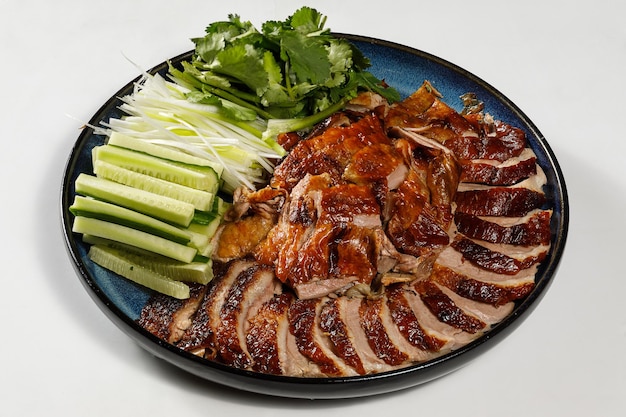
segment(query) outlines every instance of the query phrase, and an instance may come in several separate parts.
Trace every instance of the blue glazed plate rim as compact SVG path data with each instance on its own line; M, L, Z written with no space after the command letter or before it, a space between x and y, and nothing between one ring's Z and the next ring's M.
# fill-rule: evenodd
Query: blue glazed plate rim
M92 147L104 142L104 137L96 135L91 128L85 126L74 145L67 161L62 183L60 204L64 239L69 256L80 280L90 296L108 318L147 351L179 368L213 382L250 392L293 398L351 398L386 393L415 386L443 376L465 365L494 346L521 324L544 296L557 271L567 238L569 219L569 204L563 173L551 148L536 126L519 108L500 92L480 78L448 61L422 51L396 43L357 35L338 33L334 35L350 40L373 62L370 71L398 89L404 97L410 94L427 78L443 95L446 103L459 110L462 103L458 98L463 93L474 92L493 116L525 130L528 140L548 178L547 194L550 206L553 210L551 248L537 275L536 286L532 293L516 305L513 312L481 337L457 350L432 360L394 371L354 377L304 378L267 375L237 369L198 357L167 343L148 332L135 322L139 310L151 293L93 265L86 256L86 247L72 231L72 217L68 209L74 198L74 181L79 172L89 172L91 168L88 155ZM121 88L101 106L88 123L92 127L109 118L122 116L117 107L121 103L119 98L129 93L139 76ZM175 64L190 57L190 51L167 60ZM166 61L147 71L164 73L167 69ZM122 286L112 290L109 286Z

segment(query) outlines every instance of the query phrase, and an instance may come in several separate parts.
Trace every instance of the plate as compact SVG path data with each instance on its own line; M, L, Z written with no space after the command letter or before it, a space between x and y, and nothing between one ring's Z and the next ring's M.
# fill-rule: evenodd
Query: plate
M90 296L108 318L130 337L152 354L184 370L213 382L246 391L277 396L314 399L349 398L386 393L419 385L453 372L489 350L517 328L532 311L548 289L558 268L567 237L569 209L566 188L562 172L550 147L533 122L513 103L489 84L465 70L447 61L424 52L388 41L347 34L335 34L353 42L371 61L370 71L407 96L416 90L425 80L429 80L443 95L445 102L460 112L462 105L460 95L469 92L475 93L494 117L524 130L548 181L545 191L553 214L551 226L551 249L539 269L534 290L524 299L516 304L513 312L484 335L460 349L427 362L390 372L356 377L302 378L266 375L237 369L197 357L159 339L140 327L136 322L142 308L150 296L148 291L92 263L87 256L88 247L71 231L73 218L68 209L75 197L74 181L81 172L92 172L91 151L94 146L103 144L105 137L97 134L90 128L85 128L77 139L67 162L62 185L61 200L63 231L68 252L80 280ZM121 103L119 98L130 93L137 78L123 87L98 110L89 122L91 126L123 115L117 108ZM149 70L152 73L165 73L167 66L165 62ZM191 51L170 59L175 64L190 57Z

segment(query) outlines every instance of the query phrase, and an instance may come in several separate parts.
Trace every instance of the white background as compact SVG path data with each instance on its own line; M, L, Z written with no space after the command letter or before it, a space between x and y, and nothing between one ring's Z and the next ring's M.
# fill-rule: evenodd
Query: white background
M425 2L307 1L328 17L327 26L336 31L376 37L421 49L457 64L492 84L521 108L546 137L561 164L567 182L571 206L570 234L559 272L545 298L518 330L482 357L457 372L427 384L398 393L354 400L318 401L271 398L217 386L187 374L146 353L115 327L94 304L77 278L64 247L60 227L59 194L64 165L82 124L115 92L138 74L123 54L146 69L193 47L189 39L203 34L206 24L235 13L257 25L268 19L282 20L304 3L289 1L196 1L126 0L88 1L0 0L0 164L2 183L0 314L2 318L0 352L0 414L8 416L194 416L245 415L252 416L333 415L390 416L409 411L412 415L491 416L626 416L626 303L625 240L626 176L625 100L626 96L626 3L618 1L433 1Z

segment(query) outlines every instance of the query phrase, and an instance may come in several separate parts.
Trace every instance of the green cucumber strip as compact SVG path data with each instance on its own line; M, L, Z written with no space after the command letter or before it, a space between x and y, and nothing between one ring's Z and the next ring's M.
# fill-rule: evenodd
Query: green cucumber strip
M215 243L212 238L216 233L218 228L221 223L221 217L216 217L210 223L204 224L192 223L186 230L192 233L197 233L206 236L210 236L207 245L204 247L198 247L199 253L204 256L209 257L212 255L214 248Z
M117 274L143 286L161 293L180 299L184 299L189 298L190 294L189 286L183 282L174 280L168 277L136 264L121 255L120 251L104 246L95 245L90 247L88 257L95 263Z
M75 187L77 193L83 195L99 199L131 209L167 222L187 227L194 217L195 207L191 204L138 189L106 179L83 173L76 178Z
M163 159L139 152L118 147L111 145L103 145L92 148L92 157L93 161L101 160L121 167L185 186L215 193L219 185L219 178L213 169L208 167L188 166L179 163L175 163Z
M70 212L76 216L81 216L99 219L129 227L148 233L185 245L189 244L192 239L192 234L180 228L147 215L113 204L103 201L77 195L73 203L69 208Z
M86 217L74 217L73 232L82 234L86 234L108 239L136 247L187 263L192 262L197 253L197 249L168 240L139 230L98 219Z
M83 235L83 241L88 244L107 247L116 252L119 258L123 258L134 264L150 270L161 275L165 276L177 281L191 282L205 285L213 279L213 274L212 261L209 259L187 263L177 261L140 249L106 239L97 237L90 235Z
M156 194L192 204L196 210L205 211L209 210L213 207L214 193L189 187L144 174L137 172L97 159L94 163L94 173L99 177Z
M220 177L224 169L221 164L162 145L152 143L146 140L129 136L118 132L112 132L108 139L107 144L136 151L164 159L189 165L194 165L212 168Z

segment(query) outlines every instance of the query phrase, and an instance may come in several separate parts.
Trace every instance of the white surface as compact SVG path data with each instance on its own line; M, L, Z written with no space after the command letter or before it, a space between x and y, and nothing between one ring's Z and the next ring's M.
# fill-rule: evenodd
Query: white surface
M344 401L285 400L243 393L204 382L151 357L114 326L93 303L77 278L63 246L59 216L59 191L64 165L81 126L115 91L138 74L123 54L145 68L192 48L189 38L201 35L206 25L234 13L257 24L268 19L284 19L302 3L290 1L86 1L0 0L0 117L2 188L2 297L0 308L3 326L0 348L0 400L2 415L17 416L227 415L281 416L286 415L393 415L410 410L414 415L494 416L625 416L623 395L626 390L626 342L625 277L626 141L624 130L626 47L626 3L604 0L581 2L534 0L521 2L481 1L412 2L314 1L306 2L328 16L327 26L338 32L355 33L393 41L430 52L469 70L502 91L534 121L551 145L564 171L571 202L571 222L568 244L558 275L543 301L518 330L484 356L458 372L428 384L396 394Z

